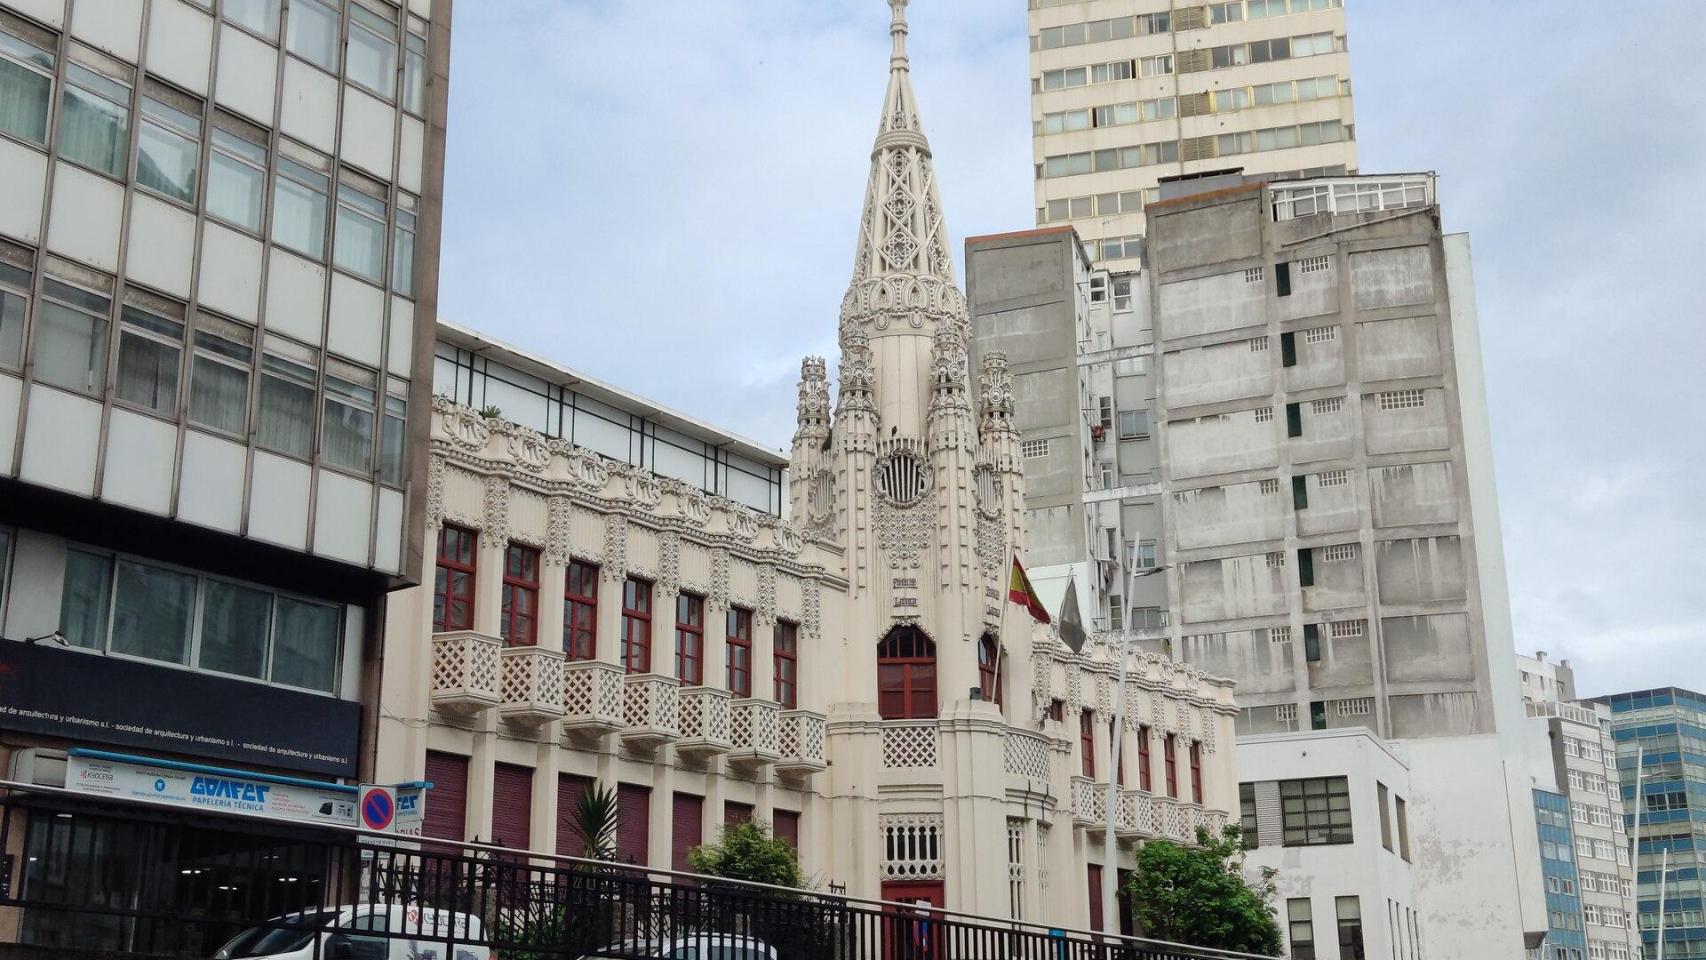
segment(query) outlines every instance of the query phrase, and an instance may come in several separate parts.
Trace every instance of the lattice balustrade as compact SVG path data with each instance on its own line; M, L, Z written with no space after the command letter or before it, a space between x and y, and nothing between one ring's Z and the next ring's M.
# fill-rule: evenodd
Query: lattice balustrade
M508 722L524 725L539 725L561 718L564 714L564 653L536 647L512 647L502 650L502 702L499 709L500 715Z
M437 709L460 714L474 714L500 704L502 697L501 641L469 631L436 635L433 639L433 659L431 703Z
M885 769L932 769L937 767L939 762L939 731L936 721L885 721L882 727L882 764Z
M1194 811L1187 806L1169 799L1163 808L1163 834L1168 838L1182 842L1193 841L1195 834L1195 820Z
M675 679L654 674L631 674L624 677L625 695L624 724L621 734L624 740L641 745L654 745L679 739L679 688Z
M728 759L735 762L750 765L773 763L780 757L780 706L774 702L756 699L733 700L730 726L732 749Z
M1118 798L1119 805L1116 816L1116 831L1121 837L1129 838L1150 837L1156 835L1153 796L1139 791L1122 790Z
M1035 780L1048 780L1050 776L1050 746L1048 740L1042 736L1025 731L1008 729L1005 740L1005 768L1007 773Z
M1199 810L1197 812L1197 824L1208 831L1212 837L1219 837L1227 825L1228 815L1225 811L1213 810Z
M625 698L621 666L599 661L579 661L566 664L564 670L564 728L571 732L602 734L621 729L624 720Z
M726 691L700 686L680 690L680 722L681 738L676 745L679 752L704 756L716 755L728 752L732 747L730 694Z
M882 879L908 881L942 879L947 874L942 836L945 821L941 814L893 814L879 817L879 828L884 846L881 870Z
M1106 785L1097 783L1085 777L1075 775L1072 779L1073 816L1075 821L1081 825L1093 827L1104 826L1106 822Z
M826 768L826 719L824 715L807 710L789 710L782 713L780 719L780 758L777 762L777 769L797 773L815 772Z

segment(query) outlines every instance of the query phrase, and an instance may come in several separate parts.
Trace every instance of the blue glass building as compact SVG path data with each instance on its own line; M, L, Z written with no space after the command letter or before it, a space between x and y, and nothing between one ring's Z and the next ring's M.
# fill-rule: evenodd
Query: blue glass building
M1587 954L1587 942L1584 927L1579 874L1576 866L1569 800L1564 794L1538 789L1533 791L1549 924L1549 929L1541 957L1545 960L1582 960Z
M1660 928L1660 865L1666 850L1669 855L1664 886L1664 957L1668 960L1706 957L1706 923L1702 917L1702 851L1706 851L1706 695L1680 688L1668 687L1595 698L1611 706L1613 734L1629 832L1640 843L1636 855L1637 920L1646 957L1656 957ZM1639 804L1635 802L1638 759L1644 772ZM1638 834L1634 817L1640 817Z

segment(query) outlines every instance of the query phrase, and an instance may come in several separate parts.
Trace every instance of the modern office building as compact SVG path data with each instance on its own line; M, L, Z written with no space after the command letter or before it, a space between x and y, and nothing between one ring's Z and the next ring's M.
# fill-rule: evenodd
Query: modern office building
M1163 180L1234 169L1272 179L1357 173L1349 59L1343 0L1237 0L1183 6L1166 0L1030 0L1028 22L1037 224L1071 224L1085 241L1092 263L1118 270L1135 269L1146 232L1143 208L1159 198Z
M1575 891L1565 890L1558 865L1547 864L1547 898L1563 894L1576 896L1581 916L1579 931L1552 925L1557 937L1549 935L1548 946L1576 949L1593 960L1626 960L1637 947L1634 928L1635 902L1623 800L1611 732L1611 709L1604 703L1576 700L1575 677L1568 660L1553 661L1542 651L1532 656L1516 656L1527 721L1545 727L1554 782L1535 790L1536 797L1557 794L1565 799L1563 811L1570 822L1573 849L1566 857L1577 874ZM1544 829L1542 855L1546 856Z
M1701 852L1706 849L1706 695L1681 688L1667 687L1593 698L1609 708L1627 830L1636 838L1635 891L1640 941L1648 958L1659 957L1662 931L1664 958L1694 958L1706 956L1706 921L1702 921L1702 900L1706 871Z
M1148 270L1155 344L1166 576L1173 603L1168 639L1183 661L1238 681L1241 735L1362 727L1402 744L1411 774L1409 821L1416 838L1416 905L1432 949L1447 956L1537 946L1545 928L1531 796L1530 737L1518 695L1466 236L1441 234L1430 174L1270 182L1236 177L1199 181L1202 192L1160 201L1149 208Z
M243 883L292 883L307 901L318 883L313 826L354 823L354 784L373 775L381 618L387 593L420 576L449 34L447 0L0 0L0 636L0 758L12 778L72 790L7 808L6 885L32 899L150 911ZM0 919L5 936L34 944L150 952L158 926L42 911ZM251 831L205 818L205 810L267 813L303 821L301 832L257 820ZM158 816L107 802L140 795ZM171 949L212 951L218 943L172 943Z
M859 896L909 900L1072 927L1116 927L1109 880L1135 863L1131 844L1162 836L1191 843L1197 827L1220 828L1235 809L1231 685L1160 656L1127 656L1123 726L1115 727L1116 656L1104 640L1074 651L1007 597L1014 556L1023 551L1023 484L1011 373L1004 357L985 353L973 375L968 317L953 275L931 157L910 79L904 0L893 0L893 50L849 291L840 309L839 395L832 401L826 360L803 362L793 448L787 460L693 419L447 324L440 332L424 529L436 549L436 585L394 595L387 626L382 778L431 780L427 832L549 852L580 850L563 812L589 781L616 788L622 812L622 858L667 869L729 821L758 816L797 842L806 871ZM1119 862L1105 862L1102 841L1111 825ZM1113 757L1127 760L1108 807Z

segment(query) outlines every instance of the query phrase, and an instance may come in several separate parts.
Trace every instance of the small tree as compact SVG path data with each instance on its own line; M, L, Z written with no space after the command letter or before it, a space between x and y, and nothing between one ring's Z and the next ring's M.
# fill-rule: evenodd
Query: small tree
M1151 841L1139 850L1137 868L1127 886L1134 917L1146 937L1198 946L1279 956L1284 948L1273 905L1276 892L1273 868L1263 868L1254 886L1244 878L1244 850L1240 826L1230 824L1219 838L1202 828L1197 830L1198 847L1191 848L1163 840Z
M616 791L612 788L595 782L582 793L575 804L573 826L583 845L582 855L585 859L612 861L617 857L618 804Z
M800 888L806 886L806 879L800 869L796 852L787 841L772 835L767 824L756 820L726 826L718 842L697 847L689 852L689 864L695 872L713 876L786 887Z

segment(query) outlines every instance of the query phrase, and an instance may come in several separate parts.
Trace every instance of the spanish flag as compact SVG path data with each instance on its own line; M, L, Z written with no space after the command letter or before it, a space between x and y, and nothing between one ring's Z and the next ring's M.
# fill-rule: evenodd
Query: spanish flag
M1009 597L1010 602L1025 606L1032 617L1039 623L1046 624L1051 622L1050 616L1034 590L1016 554L1014 555L1010 580Z

